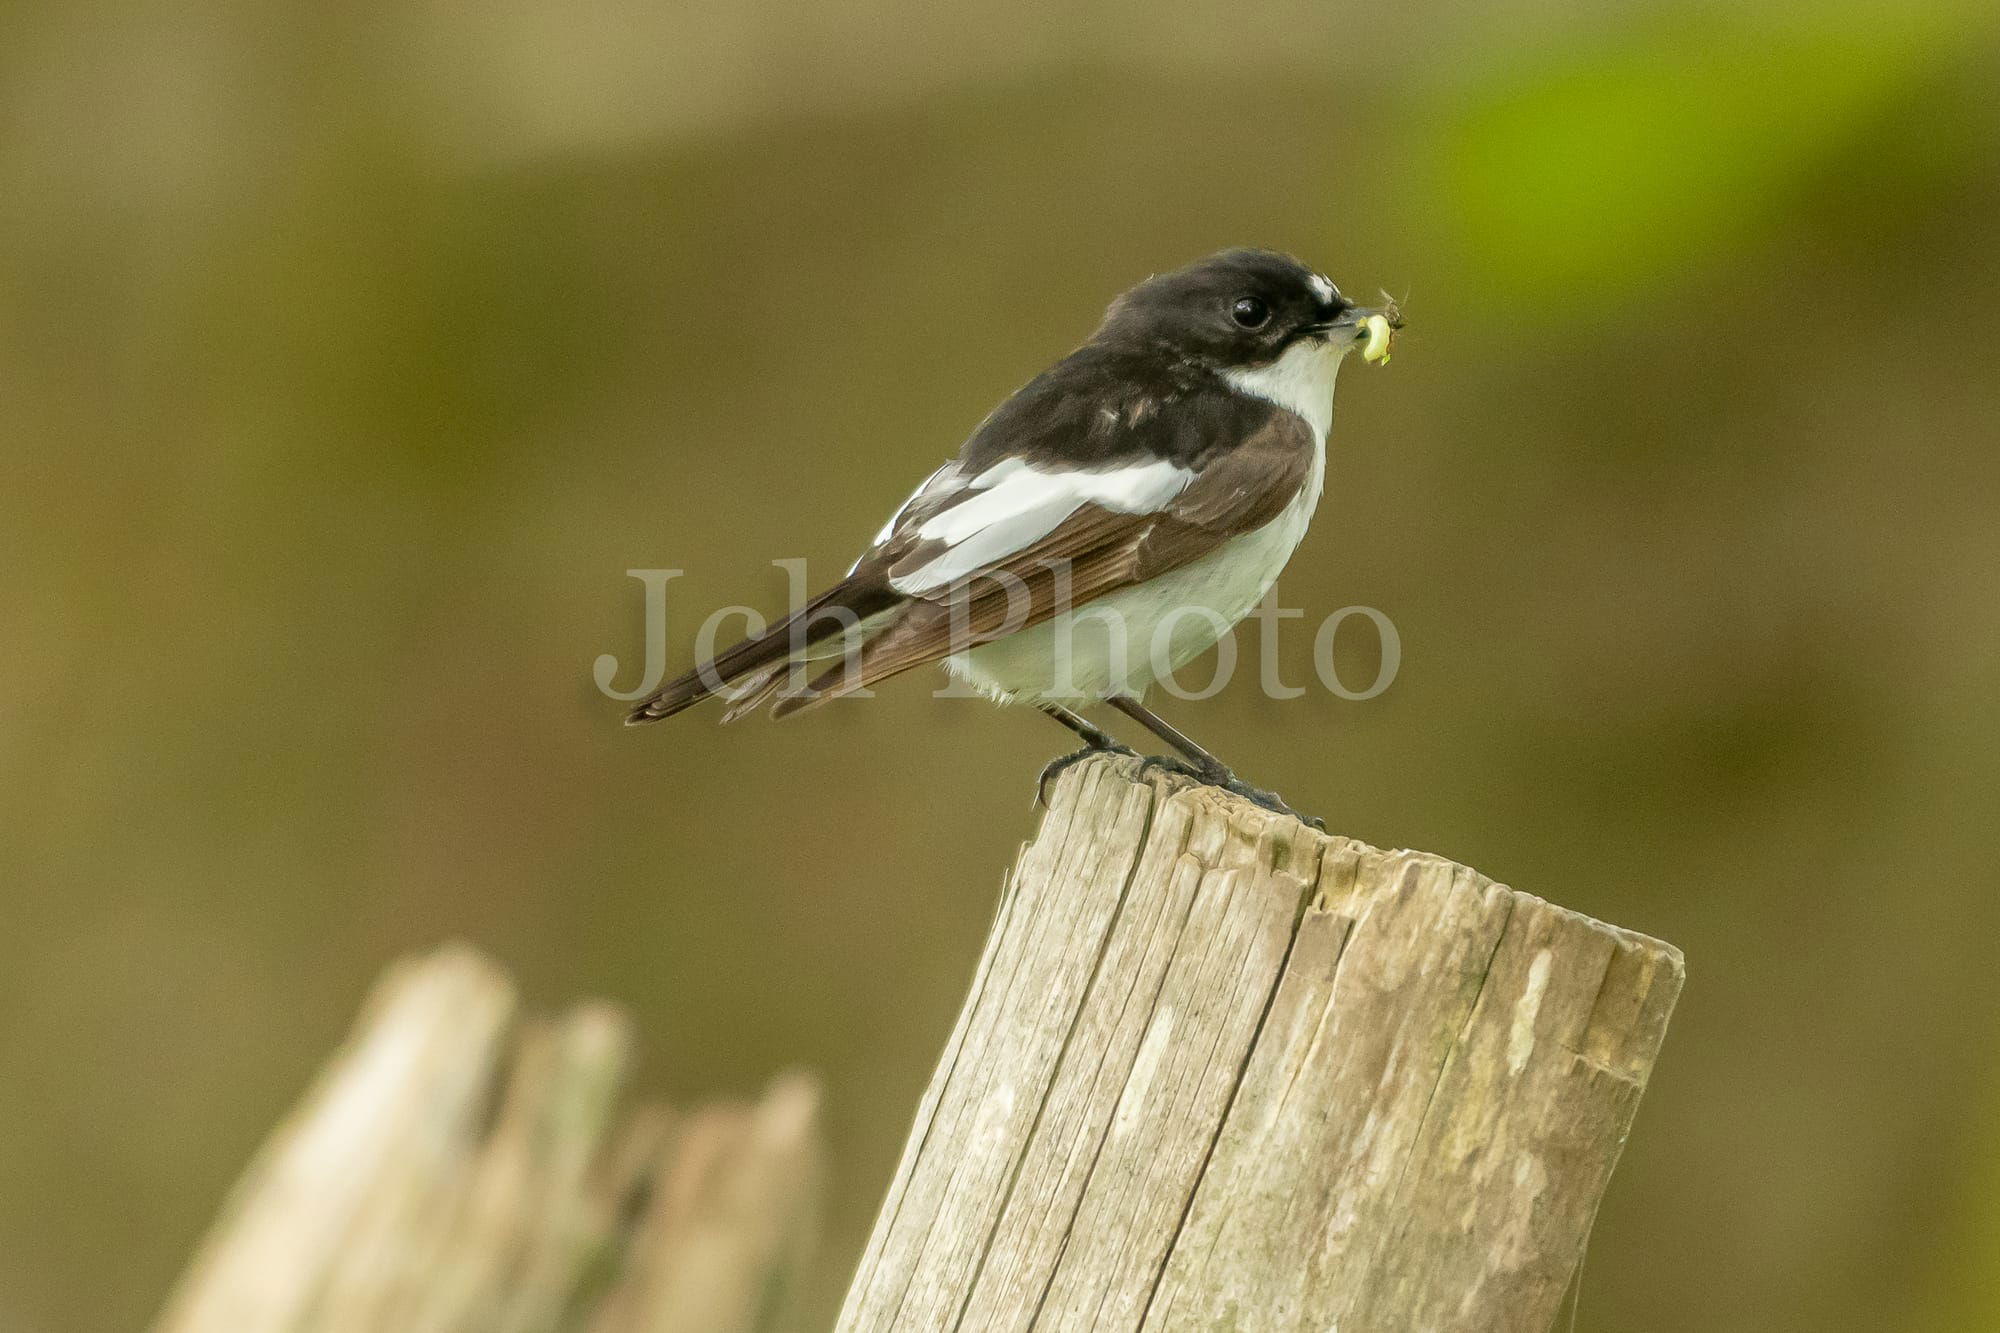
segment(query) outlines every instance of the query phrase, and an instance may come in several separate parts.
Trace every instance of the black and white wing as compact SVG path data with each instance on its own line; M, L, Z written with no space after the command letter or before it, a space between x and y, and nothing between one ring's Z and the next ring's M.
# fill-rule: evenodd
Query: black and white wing
M1218 385L1181 388L1170 402L1116 377L1064 375L1072 357L1015 395L977 430L960 454L919 487L840 583L770 629L720 654L633 711L634 723L666 717L736 681L732 718L774 697L773 716L793 713L1180 567L1269 522L1299 495L1317 464L1318 443L1311 425L1291 411ZM838 634L843 660L801 684L792 666Z

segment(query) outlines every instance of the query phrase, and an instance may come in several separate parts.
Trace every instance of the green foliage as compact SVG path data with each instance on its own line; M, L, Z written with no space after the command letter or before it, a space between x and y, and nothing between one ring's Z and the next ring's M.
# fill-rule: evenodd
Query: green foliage
M1922 96L1983 16L1968 7L1840 4L1776 14L1749 5L1633 12L1623 23L1588 38L1494 61L1457 89L1429 163L1436 199L1482 267L1509 297L1609 299L1705 259L1779 220L1804 189L1840 162L1842 152L1895 108Z

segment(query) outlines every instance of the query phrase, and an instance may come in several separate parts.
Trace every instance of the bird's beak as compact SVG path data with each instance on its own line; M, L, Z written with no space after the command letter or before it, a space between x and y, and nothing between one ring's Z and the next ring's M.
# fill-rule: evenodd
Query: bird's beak
M1385 321L1391 331L1400 331L1405 325L1398 306L1392 303L1378 307L1351 306L1330 320L1310 326L1308 331L1335 341L1345 338L1356 340L1365 339L1369 334L1371 321L1378 316Z

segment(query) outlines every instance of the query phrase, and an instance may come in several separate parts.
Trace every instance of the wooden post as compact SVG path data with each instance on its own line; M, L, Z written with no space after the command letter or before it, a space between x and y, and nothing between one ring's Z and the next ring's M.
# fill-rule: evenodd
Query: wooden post
M816 1233L821 1167L815 1082L801 1073L779 1077L757 1104L714 1106L681 1118L655 1106L620 1112L635 1040L621 1011L601 1003L581 1005L559 1020L512 1025L516 993L504 973L469 949L456 946L396 965L379 984L348 1043L252 1163L155 1326L155 1333L753 1333L795 1327L798 1280Z
M839 1321L843 1333L1083 1329L1341 1333L1545 1333L1555 1317L1649 1074L1683 975L1673 947L1554 907L1432 854L1367 848L1169 776L1138 780L1132 760L1078 764L1061 778L1041 830L1012 873L968 999L926 1095Z

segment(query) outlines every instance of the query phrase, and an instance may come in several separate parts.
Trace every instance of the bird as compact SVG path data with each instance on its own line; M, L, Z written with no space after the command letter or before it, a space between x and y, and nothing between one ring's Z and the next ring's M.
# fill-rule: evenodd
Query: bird
M721 695L729 722L768 706L774 718L801 712L930 662L999 704L1029 704L1074 732L1082 746L1044 768L1037 794L1066 766L1098 753L1135 753L1078 711L1102 702L1142 725L1176 753L1145 760L1297 817L1278 794L1255 787L1143 703L1146 688L1208 648L1261 602L1303 537L1323 490L1336 375L1349 351L1385 360L1388 336L1403 325L1394 303L1369 308L1350 302L1324 273L1274 249L1231 249L1146 279L1114 299L1091 337L1004 400L890 518L842 579L776 622L706 660L632 707L627 724L655 723Z

